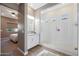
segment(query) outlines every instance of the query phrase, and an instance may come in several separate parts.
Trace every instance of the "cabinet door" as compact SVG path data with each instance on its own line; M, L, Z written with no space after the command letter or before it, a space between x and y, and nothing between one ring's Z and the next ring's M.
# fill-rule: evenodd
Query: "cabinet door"
M27 40L28 38L27 43L27 49L28 49L32 48L33 44L33 36L27 36Z
M28 38L27 43L27 48L29 49L39 44L39 35L34 35L32 36L27 36L27 40Z
M33 47L39 44L39 34L37 35L38 34L34 35L32 42L32 47Z

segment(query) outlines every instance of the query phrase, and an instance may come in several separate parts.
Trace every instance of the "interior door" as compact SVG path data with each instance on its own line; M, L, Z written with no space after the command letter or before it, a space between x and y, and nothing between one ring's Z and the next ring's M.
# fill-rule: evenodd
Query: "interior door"
M77 43L78 45L77 38L77 28L78 28L77 24L78 26L77 21L76 15L77 17L76 12L76 5L74 4L69 4L67 8L67 5L65 8L61 8L58 12L58 14L61 14L59 16L61 17L57 19L60 20L56 23L58 24L57 29L61 30L58 32L60 34L57 34L59 38L60 38L59 42L62 43L59 45L62 45L58 48L61 50L66 53L70 55L78 55L78 48ZM69 10L69 8L70 8L70 9ZM59 36L60 36L61 37L59 37Z
M72 19L67 19L65 20L60 20L61 34L62 41L61 39L63 46L62 44L62 49L66 51L68 52L65 52L71 55L77 55L77 27L75 23L74 23Z

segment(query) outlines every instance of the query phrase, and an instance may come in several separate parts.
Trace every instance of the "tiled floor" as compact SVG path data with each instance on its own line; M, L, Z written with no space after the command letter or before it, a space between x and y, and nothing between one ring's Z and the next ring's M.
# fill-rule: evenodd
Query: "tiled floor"
M35 56L39 53L44 50L47 50L60 56L68 56L68 55L54 50L40 45L37 46L33 48L28 51L28 56Z
M23 55L17 48L17 44L16 44L12 42L7 38L6 38L2 40L1 43L1 52L2 54L0 55L5 56L23 56ZM61 56L68 56L66 54L62 53L59 52L46 47L39 45L33 48L28 51L28 55L26 56L35 56L43 50L45 49L53 53L58 54Z

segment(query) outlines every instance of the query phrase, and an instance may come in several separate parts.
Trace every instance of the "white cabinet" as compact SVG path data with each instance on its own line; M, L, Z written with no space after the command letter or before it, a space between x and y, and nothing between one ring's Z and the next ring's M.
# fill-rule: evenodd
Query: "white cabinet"
M39 44L39 35L35 34L37 35L34 35L33 42L32 40L33 44L32 47L33 47Z
M27 38L27 49L29 49L39 44L39 35L30 35L32 36L28 35Z

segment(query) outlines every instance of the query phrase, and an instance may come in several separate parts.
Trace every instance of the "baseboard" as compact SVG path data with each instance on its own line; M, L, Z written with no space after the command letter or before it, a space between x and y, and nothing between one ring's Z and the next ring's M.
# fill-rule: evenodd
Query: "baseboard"
M27 52L23 52L20 48L16 48L25 56L28 54L28 50Z
M62 53L68 55L69 56L73 56L72 53L66 52L62 50L54 48L48 47L50 46L43 44L39 44L41 45L52 49Z

